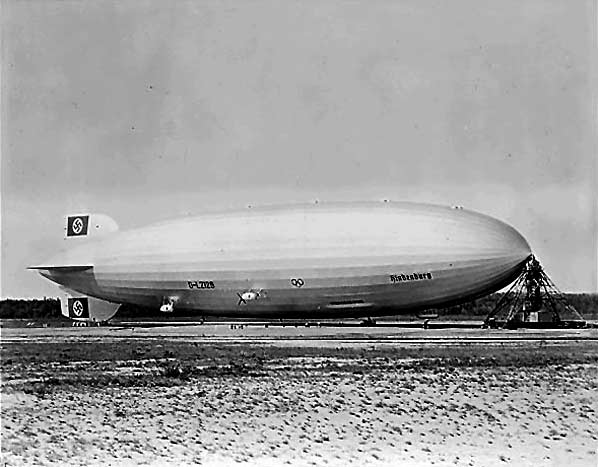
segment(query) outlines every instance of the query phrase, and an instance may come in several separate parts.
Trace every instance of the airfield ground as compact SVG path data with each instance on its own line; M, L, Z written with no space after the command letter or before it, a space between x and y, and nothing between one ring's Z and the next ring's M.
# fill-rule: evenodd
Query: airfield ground
M595 466L598 440L598 330L536 331L434 330L378 328L277 328L249 327L233 329L226 325L176 327L28 328L2 328L1 342L2 462L7 465L231 465L443 465L458 466L527 465Z

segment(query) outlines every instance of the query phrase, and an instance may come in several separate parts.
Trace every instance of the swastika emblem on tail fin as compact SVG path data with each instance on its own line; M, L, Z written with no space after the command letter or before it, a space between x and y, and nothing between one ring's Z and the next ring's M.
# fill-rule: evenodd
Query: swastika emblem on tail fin
M69 317L74 318L89 318L89 309L88 302L87 298L83 297L81 298L68 298L68 305Z
M82 215L80 216L69 216L67 219L67 237L78 236L83 236L87 235L88 231L89 215Z
M80 234L83 229L83 221L80 219L82 218L76 218L73 222L72 226L74 234Z

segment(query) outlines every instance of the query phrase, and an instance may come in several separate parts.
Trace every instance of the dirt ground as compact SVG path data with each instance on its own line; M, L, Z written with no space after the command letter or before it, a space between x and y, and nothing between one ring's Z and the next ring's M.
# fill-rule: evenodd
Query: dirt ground
M498 345L452 340L431 346L419 342L383 345L363 339L357 345L319 346L315 340L309 347L250 343L199 343L185 331L185 339L155 329L142 339L130 336L104 341L95 334L84 337L74 334L53 341L49 330L46 339L28 339L26 334L2 336L1 444L3 465L305 465L409 465L492 466L496 465L571 466L596 466L598 437L598 342L592 332L579 339L513 342L511 333Z

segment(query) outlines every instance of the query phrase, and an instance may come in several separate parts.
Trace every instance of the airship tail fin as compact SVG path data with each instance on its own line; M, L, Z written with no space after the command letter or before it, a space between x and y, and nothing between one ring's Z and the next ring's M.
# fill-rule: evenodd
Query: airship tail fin
M98 214L88 213L86 214L74 214L65 216L65 238L87 238L91 237L93 238L117 231L118 227L117 223L110 217L104 214Z
M115 315L121 304L110 302L87 296L71 290L64 287L60 287L61 291L61 309L62 315L77 321L86 322L104 322L110 319Z

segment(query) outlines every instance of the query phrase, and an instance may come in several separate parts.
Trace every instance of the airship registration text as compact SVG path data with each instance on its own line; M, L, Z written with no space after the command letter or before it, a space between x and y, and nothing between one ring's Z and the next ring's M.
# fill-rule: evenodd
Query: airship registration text
M195 288L200 289L214 289L215 287L214 283L215 282L211 281L199 280L201 281L188 281L187 283L189 288L191 289Z

